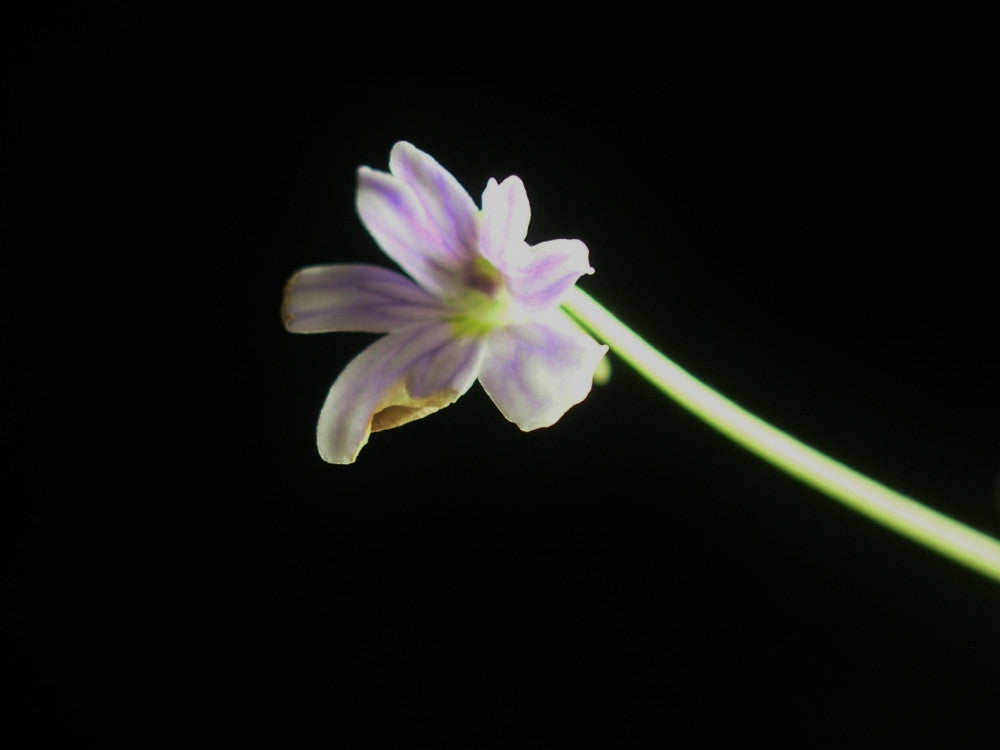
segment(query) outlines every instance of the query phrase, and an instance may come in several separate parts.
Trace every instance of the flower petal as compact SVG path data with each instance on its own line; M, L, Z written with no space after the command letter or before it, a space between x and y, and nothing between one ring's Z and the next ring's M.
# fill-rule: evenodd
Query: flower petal
M458 261L467 262L475 256L477 239L477 217L478 209L471 197L458 181L431 156L404 140L395 144L390 153L390 171L410 187L422 205L426 214L437 229L445 252Z
M585 334L562 310L554 309L531 322L497 329L488 336L479 379L486 392L506 418L528 431L552 425L571 407L584 399L590 391L595 370L607 349Z
M482 195L483 212L479 230L479 250L482 255L502 272L506 272L506 267L512 258L524 253L527 249L524 243L530 220L530 206L523 182L517 176L510 176L499 184L491 177Z
M441 319L443 304L402 274L376 266L356 264L316 265L301 269L290 278L285 287L282 308L282 318L288 331L298 333L311 333L337 331L350 331L386 333L419 320Z
M593 274L594 270L589 264L589 250L581 240L558 239L540 243L530 248L526 256L520 259L520 267L509 263L505 273L508 289L527 311L537 311L559 306L568 291L583 274Z
M317 429L317 445L322 458L331 463L352 464L373 431L388 429L425 416L452 403L469 388L477 376L483 352L483 340L470 338L455 338L450 323L415 323L390 333L374 342L350 362L331 387L321 412Z
M438 296L453 291L460 283L462 263L450 254L437 226L428 215L414 191L401 179L390 174L361 166L358 172L358 185L356 197L356 206L362 222L384 252L427 291Z

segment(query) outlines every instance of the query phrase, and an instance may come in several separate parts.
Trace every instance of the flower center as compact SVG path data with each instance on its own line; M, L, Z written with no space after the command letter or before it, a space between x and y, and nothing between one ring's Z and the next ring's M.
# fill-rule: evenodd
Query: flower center
M488 296L496 296L503 288L503 276L489 261L482 257L477 257L467 270L467 284L469 288L477 290Z
M454 301L454 312L449 318L454 327L455 337L468 336L481 337L509 322L509 308L510 298L506 291L502 273L484 258L478 256L466 270L466 288Z

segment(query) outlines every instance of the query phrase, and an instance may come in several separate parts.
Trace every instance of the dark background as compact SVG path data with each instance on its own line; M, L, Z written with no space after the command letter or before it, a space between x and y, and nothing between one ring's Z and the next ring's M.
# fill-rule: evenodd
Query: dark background
M550 429L523 435L500 415L477 385L453 407L401 429L375 435L353 467L327 466L316 456L313 427L328 386L371 335L290 336L278 319L282 283L299 266L328 262L389 263L365 232L352 207L357 165L386 168L392 142L405 138L435 156L478 200L488 177L522 176L534 209L528 241L574 236L587 242L596 274L580 285L681 365L769 421L877 479L991 534L1000 535L997 318L992 146L995 132L975 40L940 28L801 38L796 45L690 45L683 26L649 38L613 26L574 36L500 26L496 40L419 30L404 18L331 23L272 16L146 18L111 9L34 10L8 27L6 160L9 182L4 377L3 704L15 725L44 740L186 738L299 744L308 738L341 748L657 747L693 733L703 743L740 737L800 746L971 745L995 726L1000 640L998 585L889 533L753 458L675 406L612 355L612 378Z

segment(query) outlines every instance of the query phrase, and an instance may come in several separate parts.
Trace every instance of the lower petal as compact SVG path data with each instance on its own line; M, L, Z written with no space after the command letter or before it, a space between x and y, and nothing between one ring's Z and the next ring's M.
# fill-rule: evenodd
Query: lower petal
M551 426L570 408L584 399L590 392L594 373L607 349L582 331L565 313L557 309L531 322L497 329L488 336L479 379L486 392L504 416L525 431Z
M450 323L433 322L412 325L389 334L377 340L350 362L331 387L321 412L317 429L318 450L325 461L338 464L352 464L373 431L389 429L423 417L452 403L470 388L478 373L483 349L482 341L470 338L455 338Z

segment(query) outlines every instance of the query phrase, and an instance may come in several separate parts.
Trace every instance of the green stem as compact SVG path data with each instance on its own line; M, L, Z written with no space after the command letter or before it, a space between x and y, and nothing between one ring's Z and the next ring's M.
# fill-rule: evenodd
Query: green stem
M579 288L574 287L562 306L566 311L665 394L743 447L807 484L902 535L1000 583L1000 543L995 539L892 490L837 462L760 419L702 383L652 347Z

